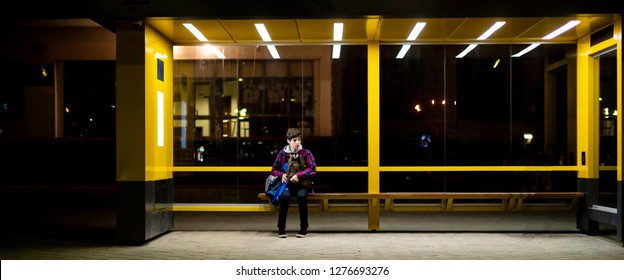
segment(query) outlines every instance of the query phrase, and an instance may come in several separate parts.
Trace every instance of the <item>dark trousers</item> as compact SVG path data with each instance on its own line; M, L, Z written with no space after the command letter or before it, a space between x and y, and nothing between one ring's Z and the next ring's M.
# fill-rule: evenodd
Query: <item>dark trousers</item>
M303 187L293 184L288 184L287 188L282 194L280 198L279 205L279 215L277 227L283 231L286 227L286 223L288 212L289 207L291 200L291 192L296 193L296 195L299 211L300 225L300 229L307 230L308 226L308 207L307 198L308 192L307 188Z

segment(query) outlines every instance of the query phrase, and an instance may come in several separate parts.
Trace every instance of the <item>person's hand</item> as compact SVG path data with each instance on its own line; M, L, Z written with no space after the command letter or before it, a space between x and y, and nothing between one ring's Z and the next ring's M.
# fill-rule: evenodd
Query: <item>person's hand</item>
M283 174L281 180L282 184L283 183L288 181L287 174Z
M299 179L296 174L294 175L290 178L290 181L294 183L298 183L299 181Z

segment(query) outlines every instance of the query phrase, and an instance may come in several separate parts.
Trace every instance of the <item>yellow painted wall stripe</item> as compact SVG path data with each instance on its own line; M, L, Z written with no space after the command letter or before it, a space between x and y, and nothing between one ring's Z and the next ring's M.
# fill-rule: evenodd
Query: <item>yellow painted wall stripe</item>
M553 166L381 166L377 168L381 172L453 172L476 171L563 171L579 171L579 166L562 166L557 165ZM272 167L240 166L176 166L172 168L172 172L270 172ZM370 168L366 167L338 166L317 166L317 171L322 172L368 172ZM601 166L599 170L615 170L616 166Z

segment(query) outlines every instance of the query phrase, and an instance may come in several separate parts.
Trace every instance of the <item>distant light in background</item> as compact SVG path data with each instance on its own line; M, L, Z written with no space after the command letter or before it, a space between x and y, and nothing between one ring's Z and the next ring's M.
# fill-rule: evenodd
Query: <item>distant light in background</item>
M533 135L529 133L525 133L523 136L525 144L531 144L531 143L533 139Z
M421 108L420 104L416 104L418 105L415 105L414 109L418 112L421 112L422 108Z
M46 70L44 66L42 66L41 69L41 76L44 78L48 77L47 71Z
M493 68L497 68L498 64L500 63L500 59L498 59L495 61L495 65L494 63Z

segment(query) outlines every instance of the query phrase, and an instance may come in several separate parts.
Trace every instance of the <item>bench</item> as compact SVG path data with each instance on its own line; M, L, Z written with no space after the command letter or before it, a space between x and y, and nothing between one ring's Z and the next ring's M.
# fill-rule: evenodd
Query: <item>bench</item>
M309 207L323 211L369 211L369 206L379 202L380 210L385 211L567 211L575 209L579 200L586 194L582 192L450 192L402 192L364 193L308 193ZM268 202L269 198L263 193L259 193L257 197Z

